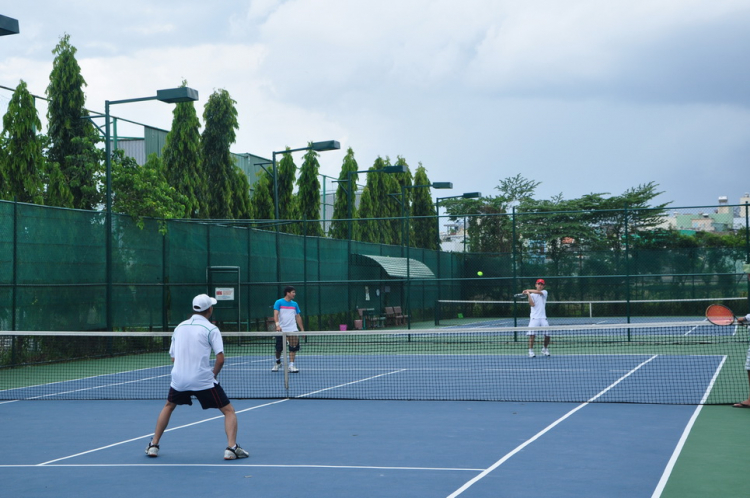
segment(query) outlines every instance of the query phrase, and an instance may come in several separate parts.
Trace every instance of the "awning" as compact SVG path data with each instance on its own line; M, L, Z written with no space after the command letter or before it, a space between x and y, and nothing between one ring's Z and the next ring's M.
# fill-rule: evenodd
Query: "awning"
M435 278L434 273L423 263L411 258L407 258L371 255L360 254L359 256L370 259L378 264L390 277L407 278L407 266L408 268L408 278L419 279Z

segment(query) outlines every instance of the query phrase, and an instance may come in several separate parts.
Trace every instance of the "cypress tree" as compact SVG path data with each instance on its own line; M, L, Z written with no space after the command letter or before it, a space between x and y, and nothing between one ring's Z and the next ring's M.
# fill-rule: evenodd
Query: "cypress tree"
M47 160L58 165L60 171L66 180L73 198L73 207L83 209L93 209L103 201L103 194L98 189L103 171L101 153L96 147L99 137L95 128L88 119L81 119L89 115L85 107L85 98L83 88L86 84L75 56L77 49L70 44L70 36L65 34L53 51L55 57L49 83L46 93L49 100L47 113L50 144Z
M170 185L179 193L186 197L186 217L191 218L205 218L209 217L208 204L208 179L204 176L200 160L200 147L199 122L193 102L183 102L175 104L171 129L167 136L162 156L165 177ZM188 82L184 81L182 86L186 86Z
M352 217L357 218L356 198L358 175L353 173L351 176L352 188L351 190L353 198L349 200L348 186L349 172L355 172L359 170L352 148L349 148L343 162L339 178L338 186L336 190L331 227L329 231L329 236L338 239L347 239L349 236L348 232L349 222L339 220L348 220L349 216L348 208L350 201L352 204ZM352 222L354 228L357 225Z
M208 201L208 210L207 217L222 219L232 219L235 211L234 203L235 164L230 152L230 147L236 140L236 131L239 127L235 102L226 90L220 89L211 94L205 106L203 116L205 128L201 137L201 154L203 174L204 178L211 187L207 189Z
M258 173L259 177L255 183L253 195L251 199L253 218L257 220L270 220L274 219L274 209L272 187L273 189L273 181L272 176L264 171ZM271 228L268 226L262 226L259 228Z
M277 165L277 171L279 220L294 220L298 219L295 200L293 194L293 188L296 176L297 167L294 162L291 153L285 152ZM297 233L297 228L295 224L286 224L281 226L280 230L286 232L293 233Z
M14 92L8 106L7 111L2 120L3 126L2 137L2 158L0 158L0 195L7 199L16 199L20 202L43 204L43 186L44 158L42 152L42 143L36 132L41 128L41 123L36 111L33 96L29 93L25 82L21 81Z
M298 215L302 219L306 220L307 226L303 228L304 233L310 236L323 236L323 231L320 223L313 221L320 219L320 182L318 178L319 165L317 152L311 149L305 154L300 170L300 175L297 182L298 186L297 205L299 210Z
M413 195L412 208L410 212L411 220L411 227L410 245L414 247L437 250L437 235L436 214L435 207L432 200L431 189L428 187L409 189L414 191ZM420 163L415 173L414 180L414 185L430 185L431 183L427 175L426 170Z

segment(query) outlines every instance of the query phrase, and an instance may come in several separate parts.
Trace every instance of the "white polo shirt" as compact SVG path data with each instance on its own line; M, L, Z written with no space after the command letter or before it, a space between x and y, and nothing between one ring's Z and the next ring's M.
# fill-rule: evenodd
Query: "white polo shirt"
M541 294L531 293L530 296L535 305L530 307L530 319L541 318L546 318L546 303L548 292L547 290L542 290Z
M174 360L171 385L176 391L198 391L212 388L217 382L214 377L212 368L209 363L211 350L216 354L223 353L223 342L219 329L203 316L196 314L189 319L179 324L173 333L170 349L170 355Z

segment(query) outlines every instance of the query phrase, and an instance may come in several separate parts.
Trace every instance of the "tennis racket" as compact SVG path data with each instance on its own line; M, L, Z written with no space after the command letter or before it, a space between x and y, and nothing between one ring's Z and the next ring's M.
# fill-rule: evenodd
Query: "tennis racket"
M710 322L715 325L725 326L734 324L737 319L731 309L723 305L713 304L708 306L705 313L706 319Z
M513 295L514 299L526 299L527 297L527 295L522 293L518 293Z

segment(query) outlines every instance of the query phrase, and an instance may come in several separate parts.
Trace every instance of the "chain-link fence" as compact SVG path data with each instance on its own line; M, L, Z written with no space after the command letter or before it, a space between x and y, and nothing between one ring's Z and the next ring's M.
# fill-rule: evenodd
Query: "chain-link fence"
M540 277L547 279L551 301L575 303L550 309L559 316L599 312L619 316L701 314L708 301L748 296L748 284L741 267L750 258L747 205L656 211L628 209L590 212L509 213L460 217L464 233L457 253L407 247L416 219L356 220L356 234L365 229L382 234L382 244L308 236L321 221L262 226L257 222L236 222L169 220L164 234L156 222L147 220L142 230L127 216L113 215L111 272L107 271L105 214L0 201L0 327L5 330L105 330L110 322L115 330L169 330L188 316L193 295L222 291L215 318L225 330L265 330L272 305L286 285L294 285L309 330L327 330L359 326L359 308L374 317L383 317L387 308L399 306L410 324L430 321L441 313L439 301L505 301ZM211 269L236 268L237 276L227 281L211 279ZM733 304L737 313L747 313L747 299ZM435 218L436 227L448 221L448 217Z

